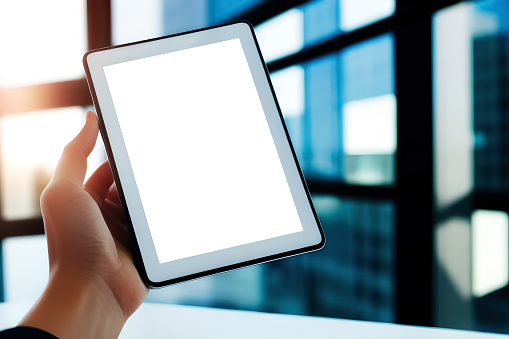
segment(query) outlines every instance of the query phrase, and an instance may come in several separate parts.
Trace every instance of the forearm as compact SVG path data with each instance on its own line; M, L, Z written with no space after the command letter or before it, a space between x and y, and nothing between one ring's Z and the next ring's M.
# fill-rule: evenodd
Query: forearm
M49 283L41 297L21 322L20 326L29 326L39 328L51 333L60 338L117 338L125 322L123 313L115 297L105 282L101 278L90 279L80 275L55 272L50 277Z

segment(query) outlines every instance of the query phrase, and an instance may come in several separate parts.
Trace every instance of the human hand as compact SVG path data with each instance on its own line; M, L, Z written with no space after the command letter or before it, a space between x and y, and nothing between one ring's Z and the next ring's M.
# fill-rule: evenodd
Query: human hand
M48 245L50 269L50 277L47 288L38 302L19 325L38 327L60 337L93 337L97 338L116 337L127 319L140 305L148 293L148 289L143 283L133 263L123 214L120 206L116 189L108 162L103 163L83 186L87 165L87 158L93 149L98 135L98 123L94 112L88 112L86 124L76 138L66 146L50 183L42 194L41 205Z

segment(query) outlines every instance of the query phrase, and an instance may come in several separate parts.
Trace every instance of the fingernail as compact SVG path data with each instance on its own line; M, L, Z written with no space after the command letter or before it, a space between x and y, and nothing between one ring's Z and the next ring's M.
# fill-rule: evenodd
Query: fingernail
M92 112L88 111L86 117L86 121L87 123L91 115L91 113Z

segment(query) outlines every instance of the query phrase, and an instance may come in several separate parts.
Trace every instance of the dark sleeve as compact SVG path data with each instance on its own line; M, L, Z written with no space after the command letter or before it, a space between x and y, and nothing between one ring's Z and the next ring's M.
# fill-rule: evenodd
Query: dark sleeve
M21 339L25 338L42 339L58 339L57 337L47 332L37 328L22 326L9 329L0 332L0 339Z

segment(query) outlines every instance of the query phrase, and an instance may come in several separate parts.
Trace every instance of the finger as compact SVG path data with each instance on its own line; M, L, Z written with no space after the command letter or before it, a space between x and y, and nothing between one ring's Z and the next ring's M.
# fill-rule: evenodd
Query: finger
M110 201L106 200L105 202L103 216L104 214L107 221L108 227L113 237L128 249L132 248L131 247L131 243L127 228L125 224L125 218L121 208L115 204Z
M110 187L108 192L106 196L106 200L107 199L114 203L118 205L120 205L120 201L115 182Z
M112 214L116 219L121 220L125 223L125 217L122 206L121 205L106 199L103 206L103 210L108 209L108 213Z
M87 157L92 151L95 145L99 131L97 119L92 111L87 112L87 117L85 125L77 136L65 147L54 174L52 180L72 180L82 185L85 177L87 166Z
M102 204L106 198L108 194L110 188L113 182L113 178L111 170L107 160L100 165L87 181L84 186L85 190L90 194L97 204Z

